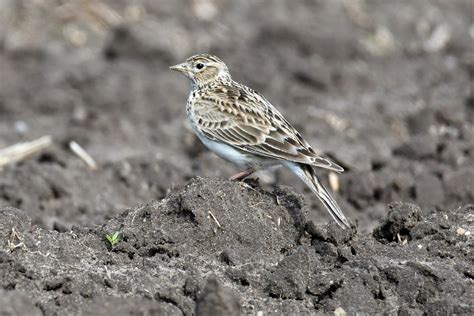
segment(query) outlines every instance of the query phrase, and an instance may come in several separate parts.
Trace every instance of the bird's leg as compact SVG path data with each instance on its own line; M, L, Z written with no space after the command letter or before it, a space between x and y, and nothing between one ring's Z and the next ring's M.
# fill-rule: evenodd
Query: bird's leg
M229 180L236 181L241 181L253 173L254 173L254 170L250 168L235 174L230 177Z

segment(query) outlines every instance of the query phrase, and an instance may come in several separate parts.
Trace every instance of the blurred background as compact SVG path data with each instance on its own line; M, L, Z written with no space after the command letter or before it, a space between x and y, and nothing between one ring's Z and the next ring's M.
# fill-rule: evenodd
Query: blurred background
M213 53L222 58L229 67L234 79L261 92L283 113L315 148L331 157L348 170L343 175L331 176L330 185L346 214L359 224L361 231L370 231L387 212L386 204L394 200L411 201L423 207L425 212L474 202L474 96L472 92L474 23L472 0L433 1L311 0L298 1L164 0L125 1L121 0L0 0L0 188L0 205L10 205L26 210L37 224L60 231L68 230L73 225L93 225L141 202L164 197L170 188L197 176L228 177L237 170L206 150L192 133L185 116L185 104L190 86L185 78L169 71L168 67L196 53ZM328 222L326 211L301 183L286 171L280 170L273 174L261 174L262 184L290 185L305 196L309 217ZM40 151L14 164L8 146L40 139ZM72 141L95 161L87 162Z

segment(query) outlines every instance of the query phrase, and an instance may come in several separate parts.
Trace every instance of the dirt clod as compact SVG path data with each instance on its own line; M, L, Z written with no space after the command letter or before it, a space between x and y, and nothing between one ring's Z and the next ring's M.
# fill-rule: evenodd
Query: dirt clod
M86 315L303 314L369 315L378 314L420 315L474 314L473 294L474 100L472 93L472 1L235 1L143 0L37 1L0 1L0 149L51 135L54 143L39 154L0 169L0 315ZM255 89L274 104L315 149L344 167L346 171L329 180L324 169L318 173L354 226L341 231L308 187L283 168L260 174L242 183L223 180L239 170L209 152L194 134L186 119L185 105L190 84L168 68L195 53L214 53L226 61L234 79ZM90 169L70 150L70 142L78 143L92 158L97 168ZM118 242L111 246L105 236L118 233Z

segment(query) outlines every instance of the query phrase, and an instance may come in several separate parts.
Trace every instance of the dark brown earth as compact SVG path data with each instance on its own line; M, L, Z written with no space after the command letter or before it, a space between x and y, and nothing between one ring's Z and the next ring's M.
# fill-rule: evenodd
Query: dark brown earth
M20 1L0 3L0 148L52 134L53 145L35 156L0 170L0 314L15 315L97 314L200 315L264 314L377 313L410 315L474 314L474 271L472 247L474 224L474 100L472 76L474 72L472 3L468 1L232 1L228 0L164 1L66 1L59 7L55 1ZM207 151L190 131L184 108L189 86L185 79L169 71L167 67L201 51L214 53L226 61L235 79L258 90L274 103L313 145L345 167L335 197L355 225L352 231L339 229L305 186L285 170L261 174L259 183L239 183L223 180L237 170ZM91 171L68 148L73 139L96 159L99 170ZM112 248L104 236L119 231L119 243Z

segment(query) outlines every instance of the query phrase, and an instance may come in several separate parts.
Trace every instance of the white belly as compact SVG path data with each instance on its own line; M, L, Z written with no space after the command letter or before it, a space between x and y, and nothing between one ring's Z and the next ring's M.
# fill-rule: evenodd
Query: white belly
M237 165L238 167L243 169L249 167L252 163L248 156L240 151L229 145L218 142L211 140L206 137L201 133L196 131L196 134L198 137L206 147L220 157Z

